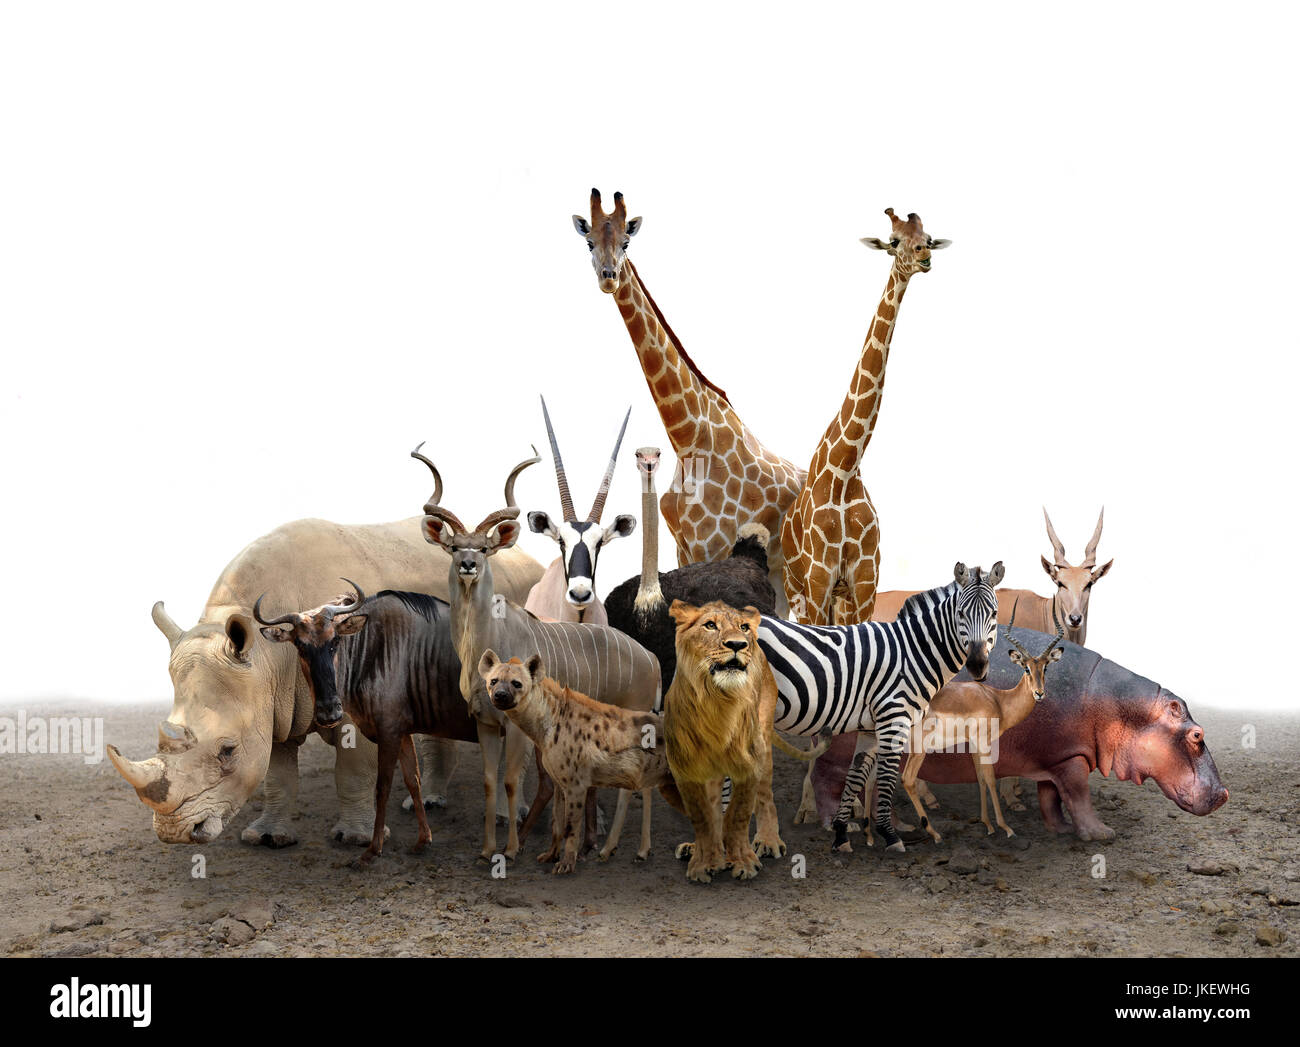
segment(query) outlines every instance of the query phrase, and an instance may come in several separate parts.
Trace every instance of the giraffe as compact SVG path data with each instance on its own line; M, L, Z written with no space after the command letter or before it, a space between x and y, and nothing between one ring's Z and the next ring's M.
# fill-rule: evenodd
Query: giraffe
M760 523L772 536L768 544L769 567L779 615L784 617L780 523L804 485L805 473L789 461L767 450L738 416L724 390L704 376L686 352L646 288L626 252L643 219L628 217L622 193L614 193L614 211L605 214L598 189L591 189L590 220L574 214L572 222L589 247L600 290L613 296L629 333L679 465L676 477L660 500L661 513L676 541L678 566L721 560L730 554L744 524Z
M874 604L878 572L879 534L876 512L859 474L860 461L876 424L897 311L912 275L930 270L931 252L948 246L950 241L933 239L924 232L920 218L915 213L900 221L891 208L886 210L893 227L888 244L875 238L862 238L867 247L888 251L894 261L843 405L828 427L813 456L804 485L792 510L786 515L781 534L784 565L784 591L796 621L817 625L846 624L869 621Z

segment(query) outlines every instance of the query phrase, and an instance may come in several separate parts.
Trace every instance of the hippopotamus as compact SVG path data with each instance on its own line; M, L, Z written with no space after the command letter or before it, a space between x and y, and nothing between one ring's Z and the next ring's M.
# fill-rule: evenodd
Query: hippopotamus
M1074 831L1082 840L1108 840L1116 834L1099 819L1092 806L1088 778L1092 770L1140 785L1149 778L1180 808L1198 816L1209 815L1229 799L1200 728L1180 696L1082 646L1062 641L1063 655L1046 677L1046 695L1030 717L1000 735L996 777L1020 776L1036 780L1042 820L1054 832ZM855 735L839 735L813 768L813 780L819 816L827 826L837 807L855 746ZM935 784L974 783L976 774L969 753L936 753L925 757L919 778ZM1005 638L999 635L985 682L996 688L1013 687L1025 670L1011 661ZM1042 649L1052 638L1046 634L1017 629L1017 638L1032 649Z

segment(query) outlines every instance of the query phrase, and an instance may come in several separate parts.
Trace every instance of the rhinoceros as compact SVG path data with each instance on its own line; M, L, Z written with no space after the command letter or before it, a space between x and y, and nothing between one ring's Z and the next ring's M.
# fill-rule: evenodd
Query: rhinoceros
M342 813L331 834L337 839L356 844L369 843L374 821L375 746L347 724L324 730L314 727L312 695L290 645L271 643L261 636L252 618L253 604L264 591L279 609L316 606L338 595L343 575L371 591L387 588L421 591L447 600L449 555L424 540L420 516L392 523L352 526L312 518L291 522L252 542L231 561L215 583L198 624L184 630L168 616L161 601L153 607L153 620L170 643L169 671L174 685L174 704L168 719L160 723L158 754L143 761L129 761L113 746L106 747L112 763L154 813L154 827L160 841L205 843L215 838L265 778L264 812L241 834L244 841L282 847L296 841L291 822L297 796L297 748L313 730L336 748L335 780ZM521 604L544 573L540 563L513 548L496 557L497 589ZM356 745L339 745L346 732Z

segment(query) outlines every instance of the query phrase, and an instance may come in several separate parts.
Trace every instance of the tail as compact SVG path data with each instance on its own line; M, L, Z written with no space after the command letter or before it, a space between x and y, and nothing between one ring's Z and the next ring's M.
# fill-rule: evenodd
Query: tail
M767 548L770 541L770 532L763 524L751 522L742 526L738 533L738 539L730 555L734 557L745 557L755 561L766 570L768 569Z
M831 743L831 739L826 737L809 751L801 750L791 745L774 730L772 739L774 746L795 759L805 762L814 760L827 751Z

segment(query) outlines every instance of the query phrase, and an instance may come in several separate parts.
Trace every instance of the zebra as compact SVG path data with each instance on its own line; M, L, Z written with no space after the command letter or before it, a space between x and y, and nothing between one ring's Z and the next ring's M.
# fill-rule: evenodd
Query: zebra
M889 850L906 850L893 827L890 812L902 752L914 724L922 719L934 694L965 665L977 681L987 676L989 656L996 642L998 605L995 590L1005 574L1001 560L986 574L978 566L972 571L958 561L952 583L910 596L893 623L870 622L844 626L810 626L763 616L758 640L774 675L779 693L775 729L799 735L861 733L833 825L835 836L832 850L848 850L847 827L855 797L861 793L878 759L876 822Z

